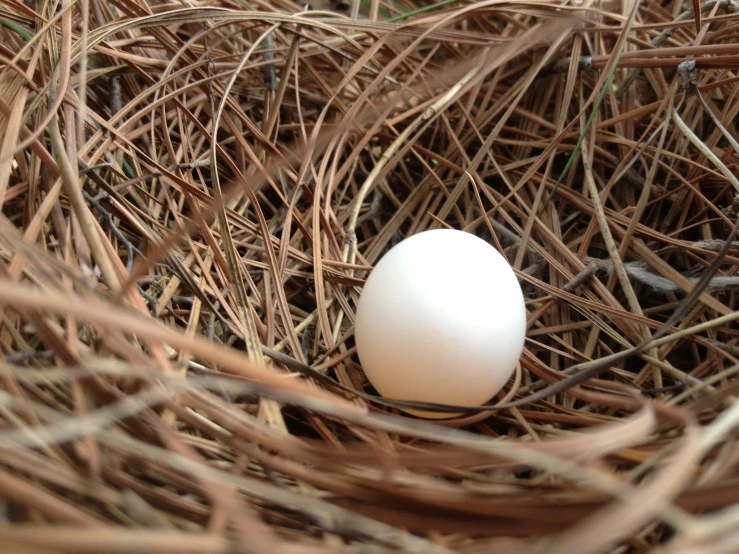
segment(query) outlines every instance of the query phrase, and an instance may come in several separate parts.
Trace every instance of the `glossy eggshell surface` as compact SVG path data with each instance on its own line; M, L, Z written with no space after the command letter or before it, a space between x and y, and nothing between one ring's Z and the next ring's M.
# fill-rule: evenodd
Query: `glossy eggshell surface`
M420 233L402 241L383 256L370 274L361 294L355 321L355 337L359 359L366 376L377 391L386 398L475 407L488 402L509 380L521 355L526 331L526 312L523 295L516 276L505 258L487 242L469 233L453 230L433 230ZM446 414L418 413L427 417L450 417Z

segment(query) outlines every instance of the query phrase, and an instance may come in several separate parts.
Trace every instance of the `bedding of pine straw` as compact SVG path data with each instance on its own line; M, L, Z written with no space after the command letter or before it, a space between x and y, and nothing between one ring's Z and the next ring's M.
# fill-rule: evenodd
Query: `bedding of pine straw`
M2 0L0 4L0 348L0 549L5 553L485 552L718 554L739 551L738 403L739 335L736 319L739 243L733 241L739 203L737 116L739 109L739 4L734 0L704 0L698 17L691 2L500 1L427 3L410 0L306 6L278 1ZM353 343L353 318L363 281L372 265L402 237L442 225L469 231L493 243L515 267L526 296L529 332L517 375L487 409L435 423L414 418L378 397L364 377Z

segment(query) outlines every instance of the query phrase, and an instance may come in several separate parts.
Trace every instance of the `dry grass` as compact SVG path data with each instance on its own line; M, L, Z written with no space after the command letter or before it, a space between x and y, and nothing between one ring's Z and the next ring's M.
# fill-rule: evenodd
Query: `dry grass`
M739 458L735 429L739 424L738 243L734 241L739 203L737 116L739 109L739 3L727 0L684 3L492 2L312 4L311 10L289 2L29 1L0 2L0 324L0 542L3 552L180 553L274 552L727 553L739 551ZM353 315L366 273L387 249L405 236L442 225L471 231L496 245L516 268L527 299L530 328L517 380L486 408L434 424L410 417L373 393L362 373L353 345Z

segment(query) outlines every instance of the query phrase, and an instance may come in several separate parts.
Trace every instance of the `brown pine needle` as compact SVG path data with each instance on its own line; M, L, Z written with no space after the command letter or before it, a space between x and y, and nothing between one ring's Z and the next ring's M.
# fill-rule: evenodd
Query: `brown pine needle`
M717 554L736 550L739 494L735 437L739 423L739 278L738 219L739 5L735 0L644 2L324 2L194 2L65 0L58 5L7 0L0 9L0 541L3 552L271 553L484 552ZM354 313L368 272L387 250L405 237L435 227L462 229L492 243L514 266L526 299L529 332L514 379L485 405L475 409L382 399L365 378L354 342ZM463 413L440 423L415 419L400 408Z

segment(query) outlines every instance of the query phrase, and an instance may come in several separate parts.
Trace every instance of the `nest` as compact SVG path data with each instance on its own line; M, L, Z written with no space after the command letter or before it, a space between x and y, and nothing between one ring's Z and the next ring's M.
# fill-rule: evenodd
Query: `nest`
M20 2L9 0L0 6L0 347L0 542L4 553L189 553L266 552L727 553L739 550L737 451L739 345L736 325L737 217L739 6L734 0L650 3L378 2L301 6L282 0L271 2ZM375 262L403 237L441 226L470 231L496 246L515 268L527 300L528 334L517 377L490 404L457 418L430 422L412 417L376 394L365 378L353 343L353 319L362 284Z

